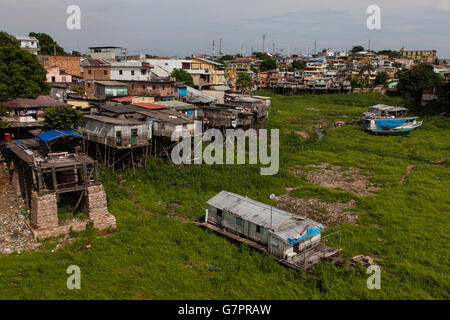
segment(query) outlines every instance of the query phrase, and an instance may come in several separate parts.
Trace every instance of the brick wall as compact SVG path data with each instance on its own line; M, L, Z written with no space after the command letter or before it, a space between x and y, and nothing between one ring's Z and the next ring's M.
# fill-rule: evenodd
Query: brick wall
M41 63L44 67L54 67L56 66L67 73L73 75L80 77L81 75L80 61L80 57L76 56L48 56L40 55L39 59Z
M171 82L162 83L160 82L143 82L133 81L135 82L120 81L127 83L128 89L128 94L131 95L142 96L165 97L175 96L175 83Z

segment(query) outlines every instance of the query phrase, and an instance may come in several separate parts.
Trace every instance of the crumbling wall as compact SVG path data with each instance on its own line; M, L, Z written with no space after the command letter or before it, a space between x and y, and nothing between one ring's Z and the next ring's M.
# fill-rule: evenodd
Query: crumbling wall
M37 192L33 191L31 197L31 223L33 227L39 229L50 228L58 226L57 203L57 198L55 193L38 196Z
M94 227L100 230L106 229L110 227L115 228L116 226L116 221L115 217L111 215L108 211L107 205L106 194L102 185L89 186L83 204L82 210L94 224Z

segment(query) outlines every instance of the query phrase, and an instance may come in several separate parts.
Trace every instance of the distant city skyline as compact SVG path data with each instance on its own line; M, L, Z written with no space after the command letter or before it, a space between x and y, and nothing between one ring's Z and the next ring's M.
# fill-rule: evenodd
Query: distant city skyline
M222 53L236 54L242 52L262 51L262 35L266 34L265 41L266 51L271 52L275 42L278 53L282 48L284 53L308 53L314 51L314 42L317 41L317 50L331 48L338 50L349 49L357 44L367 48L370 39L372 49L377 51L385 49L399 50L403 47L407 50L436 49L439 58L450 58L450 43L447 38L450 33L450 0L410 1L405 0L391 1L356 1L342 0L338 2L329 0L318 2L291 0L253 0L241 1L193 0L189 1L175 0L168 2L149 0L131 0L127 1L111 0L50 0L10 2L3 0L0 4L0 29L16 36L26 36L30 32L43 32L49 34L68 52L74 50L87 53L88 47L108 45L126 47L130 55L145 53L155 55L181 58L195 54L211 54L213 40L215 44L215 52L219 53L219 43L222 38ZM71 5L78 5L81 9L81 30L67 30L66 25L67 15L66 8ZM381 8L381 30L368 30L366 8L374 3Z

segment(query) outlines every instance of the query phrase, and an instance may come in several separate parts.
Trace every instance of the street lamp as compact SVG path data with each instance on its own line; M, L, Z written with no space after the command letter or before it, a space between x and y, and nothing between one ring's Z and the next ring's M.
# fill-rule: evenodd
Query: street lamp
M276 195L275 194L272 194L268 197L272 200L275 200L276 199ZM273 226L272 221L272 215L273 211L272 209L272 205L270 205L271 213L271 229L273 229L272 224Z

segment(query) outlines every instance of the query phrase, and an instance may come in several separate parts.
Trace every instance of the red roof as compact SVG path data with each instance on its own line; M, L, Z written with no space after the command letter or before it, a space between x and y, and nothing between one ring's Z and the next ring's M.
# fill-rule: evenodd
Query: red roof
M41 107L60 106L69 106L65 103L59 102L60 101L56 100L49 96L40 96L35 99L18 98L5 102L1 102L0 105L2 105L9 108L37 108Z
M125 96L127 97L122 97L111 99L114 101L120 102L125 101L132 101L133 98L136 98L136 96Z
M170 107L166 106L157 104L149 103L132 103L131 105L148 109L154 110L161 109L166 109Z

